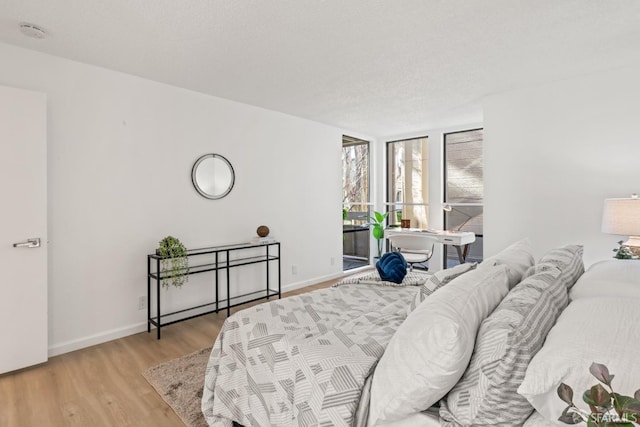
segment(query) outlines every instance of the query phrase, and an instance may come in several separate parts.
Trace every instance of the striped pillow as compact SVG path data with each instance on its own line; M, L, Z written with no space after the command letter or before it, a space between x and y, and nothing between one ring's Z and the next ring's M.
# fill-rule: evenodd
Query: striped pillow
M551 250L544 255L538 262L538 263L529 269L527 276L550 268L557 267L561 272L560 281L569 289L575 284L578 279L585 271L583 260L583 245L569 245Z
M560 280L561 272L556 268L550 268L527 278L513 288L496 309L481 325L476 341L476 346L469 365L463 377L441 402L440 413L441 424L445 426L509 426L522 425L533 409L527 400L515 392L523 380L529 362L542 346L547 334L568 302L567 289Z
M410 303L409 311L413 311L417 306L435 291L463 274L476 268L477 263L464 263L448 269L444 269L436 272L420 287L420 291L416 294L415 298L411 304Z
M452 281L429 297L408 315L392 337L374 372L371 383L371 394L368 425L380 425L405 418L410 415L425 410L442 399L460 379L468 366L473 350L477 331L480 325L497 306L508 292L508 266L502 265L490 268L476 269Z

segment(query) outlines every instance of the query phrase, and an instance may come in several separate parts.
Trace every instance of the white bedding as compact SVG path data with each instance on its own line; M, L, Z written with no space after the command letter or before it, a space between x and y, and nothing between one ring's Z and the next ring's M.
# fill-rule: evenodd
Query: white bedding
M565 425L556 421L566 406L557 395L557 388L562 381L571 386L575 394L574 402L582 409L587 409L580 397L585 390L598 382L588 371L592 362L605 364L615 376L614 385L616 391L624 395L632 395L640 383L640 366L637 362L637 355L640 351L640 332L635 326L640 323L640 313L636 310L640 288L640 261L621 262L616 259L595 264L578 281L572 290L574 298L560 316L555 325L548 334L544 345L528 365L525 378L518 390L546 420L546 424L540 424L539 415L528 422L525 426ZM620 296L622 289L628 292Z
M410 415L402 419L381 424L382 427L440 427L438 408L429 408L428 410Z
M604 260L591 265L588 269L578 280L575 285L571 290L569 296L571 300L590 297L615 297L640 298L640 260L621 260L613 259L611 260Z
M545 420L545 419L541 414L536 411L533 412L533 413L527 420L523 425L523 427L553 427L556 425L554 424L549 422Z
M318 291L273 301L243 310L227 318L213 348L207 369L202 402L203 415L210 426L230 427L234 421L243 425L306 426L317 425L350 426L357 422L356 415L365 381L369 377L392 335L406 317L409 305L420 288L413 286L399 287L353 284Z
M210 425L230 426L233 421L251 425L256 420L279 425L315 425L327 423L357 427L374 424L378 427L433 427L442 425L437 406L420 412L405 411L396 417L380 416L393 408L388 399L380 404L372 396L390 395L403 403L410 400L403 395L420 377L418 370L410 361L425 362L420 358L434 349L423 337L425 325L434 321L404 321L416 317L423 311L433 314L449 303L463 301L462 295L450 295L456 288L453 282L436 295L431 295L427 304L421 303L420 292L415 288L364 285L368 276L363 276L346 285L289 300L278 300L231 317L225 330L216 343L208 369L203 408ZM547 427L562 425L555 421L565 407L555 391L559 381L567 381L578 395L596 381L588 374L588 365L595 360L607 364L616 377L615 382L622 394L632 394L640 380L640 371L629 357L619 357L629 345L636 351L640 346L640 338L634 328L620 328L619 324L638 324L637 304L628 302L640 297L640 261L607 260L593 265L571 289L572 302L549 333L542 348L528 366L527 374L518 390L536 409L521 427ZM326 379L339 373L334 366L324 366L333 351L336 357L348 356L338 364L358 373L349 392L353 398L332 408L323 403L334 391L325 388ZM483 311L468 332L473 337L478 325L502 299L509 289L500 276L500 291L489 308ZM287 358L294 361L298 372L283 372L278 362ZM457 282L482 282L473 274L466 274ZM245 378L257 379L255 387L246 394ZM464 320L474 311L465 306L457 309ZM347 331L348 339L331 335L335 328ZM258 331L246 329L256 325L267 325L269 332ZM422 337L418 342L430 348L414 351L416 337ZM258 346L251 343L268 338L270 343ZM495 268L495 259L482 269ZM405 329L412 332L400 342ZM258 366L271 363L270 371ZM423 410L426 406L409 408L415 411ZM392 363L384 363L391 356L396 356ZM484 298L488 287L482 285ZM420 394L410 391L409 398ZM590 345L594 340L604 345ZM318 422L308 417L312 413ZM344 341L351 343L344 349Z
M438 408L434 407L425 411L413 414L403 419L387 423L382 425L384 427L440 427L441 425L439 419ZM539 413L534 412L524 424L522 427L555 427L555 425L547 422L545 420Z
M616 391L624 395L632 395L640 383L640 366L637 362L636 356L640 350L640 331L635 327L628 327L640 323L640 316L635 305L631 304L624 298L585 298L571 302L548 335L544 346L536 355L528 366L524 381L518 390L519 394L525 396L537 411L544 415L547 420L556 420L567 405L557 396L557 388L562 381L572 387L576 396L575 403L584 410L586 406L579 398L585 390L597 383L596 379L588 373L592 362L604 363L615 376L614 385Z

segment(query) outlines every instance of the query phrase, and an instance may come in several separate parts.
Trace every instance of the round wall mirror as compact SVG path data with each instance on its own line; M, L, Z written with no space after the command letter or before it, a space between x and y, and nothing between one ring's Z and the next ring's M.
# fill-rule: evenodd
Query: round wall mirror
M230 162L223 156L216 154L206 154L197 159L192 168L192 181L195 188L203 197L210 199L219 199L226 196L232 189L234 185L235 177L234 171Z

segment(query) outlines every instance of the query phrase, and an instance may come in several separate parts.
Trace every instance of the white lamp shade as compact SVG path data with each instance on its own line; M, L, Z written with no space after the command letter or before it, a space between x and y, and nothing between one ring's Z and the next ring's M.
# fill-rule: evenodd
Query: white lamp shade
M629 198L619 198L605 199L604 204L604 208L602 222L602 233L632 236L640 236L640 199L635 195L635 197Z

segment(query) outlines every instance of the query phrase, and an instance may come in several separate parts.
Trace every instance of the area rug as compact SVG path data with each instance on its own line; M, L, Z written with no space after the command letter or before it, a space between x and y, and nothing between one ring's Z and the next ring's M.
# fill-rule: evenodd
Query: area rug
M170 361L161 364L146 370L142 374L164 400L174 411L187 427L207 427L207 424L201 412L201 401L206 367L211 350L209 347Z

